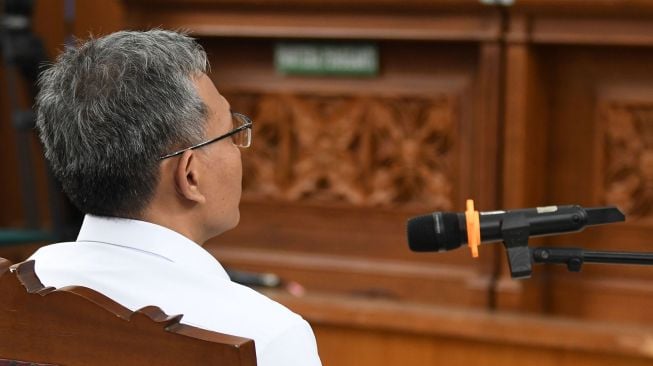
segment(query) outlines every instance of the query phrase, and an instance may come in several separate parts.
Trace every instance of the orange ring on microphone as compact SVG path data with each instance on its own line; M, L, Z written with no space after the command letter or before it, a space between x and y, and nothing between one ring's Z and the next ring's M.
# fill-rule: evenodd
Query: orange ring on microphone
M472 257L476 258L479 256L478 251L478 247L480 244L480 223L479 212L474 210L474 204L473 200L469 199L466 202L466 209L465 213L467 233L468 245L471 251Z

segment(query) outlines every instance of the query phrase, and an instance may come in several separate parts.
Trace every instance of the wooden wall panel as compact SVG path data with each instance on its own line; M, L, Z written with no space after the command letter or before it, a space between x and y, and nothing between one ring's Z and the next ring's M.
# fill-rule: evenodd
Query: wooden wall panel
M504 192L509 189L508 176L527 177L540 183L518 187L521 197L504 194L505 203L530 202L532 196L542 204L579 204L585 206L618 205L627 215L627 223L587 229L584 233L532 241L540 245L571 246L598 250L651 251L651 222L648 218L648 143L651 133L648 116L651 103L651 81L652 41L643 37L642 27L650 26L650 20L616 12L611 17L595 14L590 10L574 16L567 8L540 8L533 1L511 12L507 40L507 79L526 81L518 88L507 87L506 136L514 136L510 131L522 131L515 144L506 145L504 180ZM563 267L544 266L539 269L539 281L497 289L500 308L527 309L528 298L534 297L538 299L531 311L588 319L625 323L648 324L652 319L647 313L653 297L647 285L653 274L650 267L586 264L581 273L567 273ZM512 161L528 161L528 156L534 157L538 164L517 166ZM520 90L526 90L529 94L520 94Z
M593 249L632 251L653 251L651 240L652 226L648 184L650 171L648 160L650 141L653 137L653 122L650 118L653 76L650 71L653 53L650 49L632 49L620 47L596 47L568 49L555 47L547 52L554 88L552 95L553 116L549 130L556 147L550 151L550 164L557 168L549 180L550 198L559 202L577 202L584 205L615 204L627 214L627 223L592 230L590 234L552 240L555 244L572 243ZM653 293L646 285L653 277L653 270L649 267L617 266L597 266L587 265L581 276L564 278L557 272L551 283L551 311L587 317L629 321L637 323L653 320L646 310L653 306ZM567 305L571 301L578 306Z
M256 123L253 147L243 152L244 170L244 193L239 227L206 245L226 264L248 269L273 270L318 291L339 291L350 294L486 307L493 268L493 253L488 253L480 261L472 261L466 251L453 252L448 255L418 254L409 252L405 237L405 221L409 217L430 211L461 209L465 198L486 192L496 173L492 161L484 159L483 150L496 152L496 141L485 139L483 133L498 135L495 103L483 103L486 97L496 97L496 83L481 84L481 76L489 80L497 76L491 69L498 66L498 48L490 46L483 52L478 45L408 41L378 40L381 70L378 77L364 78L283 76L273 70L274 39L224 37L202 39L212 62L212 76L234 110L249 114ZM484 205L496 199L494 193L483 193ZM304 261L283 262L284 257L306 257ZM386 265L373 266L376 261L385 261ZM480 60L488 62L490 66L480 65ZM349 279L353 270L358 276Z

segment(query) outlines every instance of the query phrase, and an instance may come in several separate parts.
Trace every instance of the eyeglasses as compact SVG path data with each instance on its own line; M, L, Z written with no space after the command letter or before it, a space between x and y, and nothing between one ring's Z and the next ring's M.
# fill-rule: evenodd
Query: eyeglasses
M234 112L231 112L232 117L235 128L223 135L217 137L197 144L171 153L164 155L159 158L161 160L176 156L181 154L188 150L194 150L229 137L231 137L234 144L235 145L242 148L248 148L251 144L252 134L251 130L253 124L250 118L242 114Z

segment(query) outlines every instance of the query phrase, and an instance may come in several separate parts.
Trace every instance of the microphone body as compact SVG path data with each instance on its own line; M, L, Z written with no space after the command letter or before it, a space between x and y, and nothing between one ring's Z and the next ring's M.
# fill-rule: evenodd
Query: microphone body
M595 225L625 220L624 215L615 207L584 208L577 205L566 205L562 206L551 206L503 211L479 212L481 243L504 241L503 221L507 215L520 216L528 223L528 236L534 237L561 234L582 231L587 225ZM468 242L465 213L441 212L434 213L413 218L408 221L407 231L410 250L418 252L443 251L455 249Z

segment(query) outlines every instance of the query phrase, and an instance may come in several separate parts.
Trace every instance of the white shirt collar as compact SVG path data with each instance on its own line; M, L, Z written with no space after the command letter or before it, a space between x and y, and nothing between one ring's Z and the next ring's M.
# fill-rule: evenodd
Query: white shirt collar
M196 271L203 271L207 273L215 272L220 277L229 280L229 276L219 262L198 244L177 232L165 227L148 222L124 218L96 216L86 214L76 242L88 241L120 246L146 252L183 266L189 270Z

